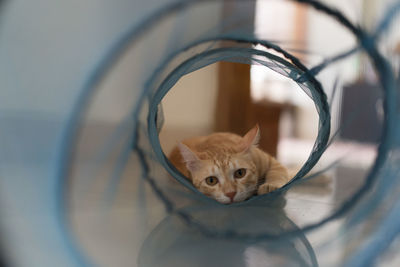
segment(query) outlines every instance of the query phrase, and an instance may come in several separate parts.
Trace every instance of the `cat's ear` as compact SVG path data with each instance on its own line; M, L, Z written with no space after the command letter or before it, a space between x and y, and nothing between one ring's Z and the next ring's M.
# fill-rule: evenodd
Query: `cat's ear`
M251 147L256 146L258 145L260 137L260 132L258 124L257 124L243 136L242 141L243 139L243 144L242 151L247 152Z
M198 167L199 169L201 165L201 161L198 157L189 147L182 143L179 143L178 146L180 152L186 165L187 169L191 172L198 170Z

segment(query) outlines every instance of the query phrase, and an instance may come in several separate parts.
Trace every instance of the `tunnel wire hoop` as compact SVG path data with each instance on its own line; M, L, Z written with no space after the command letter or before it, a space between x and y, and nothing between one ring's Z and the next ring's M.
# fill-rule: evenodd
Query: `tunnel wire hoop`
M162 18L173 13L184 9L195 3L206 2L213 0L191 0L187 1L179 1L160 9L137 26L136 26L115 43L91 74L82 89L69 120L66 124L63 136L60 142L59 156L57 162L57 188L55 197L58 201L56 212L61 228L65 230L64 235L69 247L82 262L87 262L82 255L77 246L78 242L74 239L68 215L68 205L65 201L68 193L68 187L69 167L73 159L73 148L78 138L82 115L94 92L94 88L100 83L106 74L124 53L129 46ZM366 178L366 181L353 196L348 199L338 210L319 222L308 225L299 230L290 231L281 236L295 235L305 231L313 230L326 223L342 216L355 205L375 182L382 167L386 160L394 139L396 102L397 96L395 85L395 77L389 64L379 52L375 44L375 36L371 36L358 26L353 25L341 12L316 1L310 0L290 0L292 1L305 4L333 18L350 31L357 37L359 44L368 54L376 70L385 95L384 104L384 120L381 141L378 147L378 152L375 162ZM255 238L259 240L266 238L277 238L266 233L255 236L241 236L229 231L222 233L213 233L190 219L187 215L179 211L175 211L184 221L199 228L203 233L212 236L228 238ZM135 130L132 145L141 160L143 172L147 174L149 170L141 150L134 141L138 138ZM172 213L173 209L167 201L158 195L156 186L151 178L141 175L146 179L160 198L164 203L168 212ZM134 114L138 114L147 94L144 89L136 102ZM301 66L301 62L294 58L291 63ZM263 40L253 40L253 44L263 44ZM231 39L240 42L245 40L233 37ZM306 72L305 75L312 77L313 73ZM137 117L133 116L134 123L138 123ZM288 55L283 49L282 54ZM379 30L383 31L386 26ZM279 49L272 44L272 47Z

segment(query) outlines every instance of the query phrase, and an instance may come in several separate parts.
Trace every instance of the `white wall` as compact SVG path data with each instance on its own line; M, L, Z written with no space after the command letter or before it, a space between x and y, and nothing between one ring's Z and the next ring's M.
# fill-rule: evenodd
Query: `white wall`
M215 107L217 91L217 65L214 64L189 74L180 79L176 85L169 91L163 101L163 105L165 120L165 127L171 128L185 128L185 127L193 129L211 129L215 116Z
M164 126L160 134L160 142L165 152L168 153L176 143L188 137L209 134L212 130L215 117L215 111L217 95L217 81L218 73L216 63L182 77L174 87L169 92L162 101L163 106L165 122Z

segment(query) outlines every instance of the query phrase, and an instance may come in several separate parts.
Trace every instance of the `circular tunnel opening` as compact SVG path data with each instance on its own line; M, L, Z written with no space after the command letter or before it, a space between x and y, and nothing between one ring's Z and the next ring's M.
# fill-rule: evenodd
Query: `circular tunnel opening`
M120 148L110 166L117 166L113 176L118 178L123 165L128 165L117 155L129 155L132 146L135 153L134 160L136 164L135 175L141 178L150 185L150 194L155 194L165 206L168 213L179 215L184 222L199 229L204 233L224 238L275 238L279 236L286 236L303 230L292 226L278 233L266 233L259 229L248 237L248 233L236 235L223 227L210 232L213 225L208 223L206 215L200 213L199 217L193 216L197 212L174 205L174 201L169 198L174 192L169 193L163 188L158 187L157 174L156 169L160 170L160 164L181 183L198 194L197 200L206 203L202 211L210 207L208 203L214 203L201 194L171 165L163 151L159 141L160 118L159 104L167 93L182 76L219 61L229 61L240 63L252 64L256 61L262 65L266 64L270 67L265 59L271 60L279 66L275 70L282 69L287 70L283 74L293 80L297 81L314 101L319 115L319 133L313 149L308 160L294 177L290 183L283 187L282 191L286 190L306 175L316 163L324 151L329 139L329 131L330 119L329 106L321 86L308 69L297 59L275 44L256 39L231 37L232 38L223 37L219 39L231 43L223 48L218 45L219 38L212 38L195 43L176 51L171 56L156 64L152 74L138 86L138 94L128 90L129 94L125 97L127 109L123 111L127 114L122 127L120 132L127 132L123 140L118 140L119 146L115 145L115 140L109 144ZM281 54L281 56L252 48L242 44L261 44ZM338 215L334 212L326 218L305 227L305 229L314 229ZM250 200L236 206L247 205L263 198L267 199L266 195L259 197L255 197ZM114 188L119 185L120 180L116 179L110 186ZM384 143L380 151L383 156L387 151ZM96 88L96 84L90 82L88 88ZM139 99L132 108L131 99ZM108 68L100 68L100 74ZM185 56L185 52L189 55L193 52L193 56ZM135 66L136 70L140 71L140 66ZM355 203L357 198L349 199ZM209 46L205 50L201 46ZM340 212L347 208L339 208ZM198 51L194 54L192 48ZM374 172L379 168L378 164ZM268 206L260 206L261 209ZM379 55L376 61L380 60Z
M188 59L167 75L167 77L161 84L154 96L153 100L150 104L150 109L148 118L149 126L149 134L153 148L158 158L171 174L180 182L190 187L193 191L197 191L193 187L187 180L171 163L163 152L159 141L158 132L161 128L159 121L161 115L159 105L167 93L176 82L184 75L198 69L201 66L208 65L218 61L228 61L251 64L254 63L267 67L297 82L306 93L315 103L316 108L319 115L319 130L317 139L315 142L313 151L306 163L295 176L293 180L301 179L316 163L321 155L329 137L330 123L330 117L329 110L325 95L319 83L312 77L306 78L306 68L300 63L296 66L290 63L285 57L294 59L296 58L285 51L280 57L276 55L280 53L279 48L275 50L275 54L260 50L244 47L228 47L220 48L210 49L193 57ZM299 78L304 80L299 82ZM266 44L267 48L270 45Z

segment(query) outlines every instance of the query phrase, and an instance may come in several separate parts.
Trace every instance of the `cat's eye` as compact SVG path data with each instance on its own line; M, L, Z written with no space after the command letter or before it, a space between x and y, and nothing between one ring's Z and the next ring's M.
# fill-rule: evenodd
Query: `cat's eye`
M244 177L246 173L246 169L242 168L239 169L234 172L234 178L240 178Z
M213 186L217 184L218 182L218 178L214 177L215 176L210 176L211 177L207 177L205 180L207 184L208 185Z

